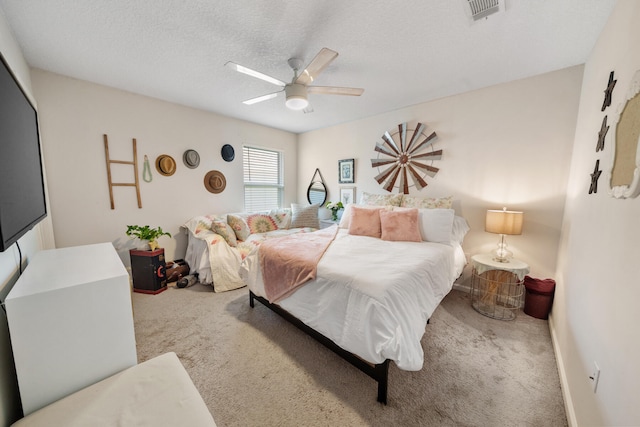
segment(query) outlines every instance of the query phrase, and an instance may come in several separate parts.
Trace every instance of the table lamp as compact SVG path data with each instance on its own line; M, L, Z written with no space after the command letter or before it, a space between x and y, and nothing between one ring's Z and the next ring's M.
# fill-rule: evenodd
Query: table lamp
M505 235L518 235L522 234L523 212L515 211L509 211L505 208L502 210L488 210L486 216L485 231L491 233L500 234L501 237L496 250L493 252L495 261L508 263L513 254L507 249L507 245L505 239Z

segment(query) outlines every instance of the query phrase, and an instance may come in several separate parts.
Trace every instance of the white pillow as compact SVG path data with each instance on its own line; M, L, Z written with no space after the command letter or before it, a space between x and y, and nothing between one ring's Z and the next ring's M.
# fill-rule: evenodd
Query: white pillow
M456 242L462 244L465 236L470 229L470 228L465 218L459 216L455 216L453 222L451 240Z
M421 208L419 211L419 225L423 241L449 244L452 239L452 234L455 211L452 209L428 208Z

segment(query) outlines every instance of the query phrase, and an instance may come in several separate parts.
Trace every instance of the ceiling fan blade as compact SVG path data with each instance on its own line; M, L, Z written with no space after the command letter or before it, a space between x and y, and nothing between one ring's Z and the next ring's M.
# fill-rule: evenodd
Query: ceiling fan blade
M328 48L322 48L320 51L296 79L295 83L306 85L313 82L318 75L338 56L338 53Z
M241 73L254 77L281 87L285 87L286 83L280 80L257 71L243 66L230 61L224 65L230 68Z
M341 87L321 86L308 86L307 89L308 93L313 94L326 94L337 95L360 96L364 91L364 89L360 88Z
M243 101L244 104L249 105L250 105L264 101L274 98L282 91L272 93L253 98Z

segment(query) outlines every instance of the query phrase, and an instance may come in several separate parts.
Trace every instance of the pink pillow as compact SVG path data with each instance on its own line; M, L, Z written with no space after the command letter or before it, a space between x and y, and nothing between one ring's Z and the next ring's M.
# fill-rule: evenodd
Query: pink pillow
M419 220L418 209L409 209L400 211L379 211L381 226L381 236L382 240L393 241L407 241L418 242L422 241L419 225Z
M381 207L376 209L357 207L359 206L351 205L351 216L348 229L350 234L355 235L369 236L371 237L380 238L381 234L381 225L379 212L385 208Z

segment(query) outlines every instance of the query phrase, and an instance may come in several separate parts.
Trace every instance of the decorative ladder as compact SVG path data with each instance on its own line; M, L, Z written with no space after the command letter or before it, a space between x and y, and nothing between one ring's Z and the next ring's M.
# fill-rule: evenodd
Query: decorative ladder
M139 208L142 208L138 176L137 153L137 147L135 138L132 139L133 145L133 161L111 160L109 155L108 138L106 134L103 135L104 143L109 190L111 209L115 209L113 191L113 187L116 186L135 187L138 205ZM135 181L134 183L112 183L111 166L112 163L121 164L133 165Z

